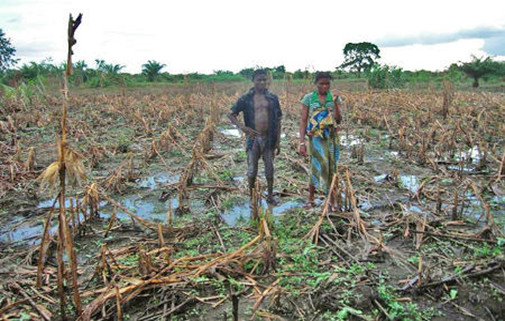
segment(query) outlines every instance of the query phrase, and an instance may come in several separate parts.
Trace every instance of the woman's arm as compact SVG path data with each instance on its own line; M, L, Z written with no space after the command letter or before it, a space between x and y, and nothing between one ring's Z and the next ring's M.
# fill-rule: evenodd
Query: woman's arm
M299 147L299 152L302 156L306 156L307 152L305 140L305 136L306 130L309 111L308 107L302 104L301 106L300 113L300 119L299 140L300 140Z
M341 97L337 94L335 97L335 102L334 115L333 115L335 120L337 124L340 124L342 120L341 109Z

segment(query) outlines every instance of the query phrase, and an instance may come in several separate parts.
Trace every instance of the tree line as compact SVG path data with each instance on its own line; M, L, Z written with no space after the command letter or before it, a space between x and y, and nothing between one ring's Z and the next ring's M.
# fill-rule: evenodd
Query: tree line
M505 77L505 62L499 62L489 57L473 57L472 61L455 63L442 72L431 72L422 70L417 72L405 71L401 68L378 63L380 56L380 50L378 46L370 42L346 43L343 50L344 62L330 72L338 79L358 79L365 78L371 88L401 88L407 81L426 80L438 76L458 78L464 75L472 79L472 87L479 87L479 81L491 77ZM149 60L143 65L140 74L130 74L123 72L125 66L106 62L100 59L95 59L95 66L90 66L84 61L78 61L73 64L74 73L69 80L74 86L103 87L114 85L130 85L142 82L170 82L199 81L243 81L251 78L252 74L257 67L266 69L273 80L284 79L295 80L310 79L316 71L303 70L299 69L293 72L287 72L284 65L272 67L263 67L257 66L243 69L236 73L225 70L216 70L211 75L198 73L182 74L171 74L162 70L167 66L155 60ZM66 63L54 64L49 58L39 63L31 62L15 69L18 59L14 58L16 50L11 44L2 29L0 29L0 82L5 85L16 86L22 83L31 82L50 77L61 77L63 71L66 67Z

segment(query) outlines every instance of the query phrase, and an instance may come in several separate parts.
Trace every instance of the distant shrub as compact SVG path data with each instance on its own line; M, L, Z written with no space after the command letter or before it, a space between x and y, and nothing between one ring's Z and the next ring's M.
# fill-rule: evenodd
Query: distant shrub
M374 64L372 67L366 70L365 74L368 80L368 83L371 88L378 89L384 89L401 88L405 83L404 75L402 69L397 67L393 66Z

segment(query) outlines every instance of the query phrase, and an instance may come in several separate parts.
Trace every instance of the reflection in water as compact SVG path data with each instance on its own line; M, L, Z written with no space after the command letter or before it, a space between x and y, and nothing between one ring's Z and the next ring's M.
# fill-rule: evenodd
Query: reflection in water
M420 184L419 177L414 175L401 175L399 176L398 177L400 186L407 189L413 193L417 192L418 188L419 190ZM395 178L388 175L390 174L380 174L382 175L375 176L374 179L375 182L383 182L387 180L392 180Z
M137 195L134 195L121 198L116 201L136 215L144 219L161 222L165 220L168 210L169 202L162 202L152 196L150 197L143 198ZM121 220L127 220L131 217L127 213L120 209L117 208L116 217ZM113 208L111 206L107 206L100 211L103 217L108 218L112 215ZM170 203L173 212L179 205L177 198L170 199Z
M417 189L418 191L420 185L418 177L413 175L404 175L400 176L400 181L403 187L409 190L413 193L417 192Z
M159 173L154 175L153 175L139 181L138 183L139 187L144 188L148 188L152 190L156 189L161 184L168 184L173 183L179 180L180 179L180 175L169 175L166 173Z
M53 206L54 200L55 199L49 199L39 203L37 206L37 208L49 208ZM71 201L71 199L67 198L65 201L65 207L70 207ZM59 207L59 203L60 202L56 201L55 205L55 209ZM75 206L75 202L74 200L74 204Z
M250 203L246 201L246 203L234 207L220 215L223 219L228 225L233 226L241 219L249 219L251 214ZM277 206L272 206L268 204L265 200L262 200L261 205L262 209L268 209L274 216L278 216L291 209L296 207L300 207L304 202L290 201L282 203Z
M13 228L10 224L6 226L0 230L0 243L16 243L22 241L27 245L35 245L40 244L40 240L42 235L43 229L43 223L32 225L23 225ZM57 223L56 221L50 229L50 234L56 233L57 228Z

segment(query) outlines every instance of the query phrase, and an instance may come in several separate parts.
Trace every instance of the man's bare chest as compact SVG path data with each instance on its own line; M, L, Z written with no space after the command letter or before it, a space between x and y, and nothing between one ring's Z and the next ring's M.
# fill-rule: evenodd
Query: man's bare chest
M269 103L265 96L263 95L257 95L259 96L254 96L254 111L256 115L259 114L268 114L269 108Z

